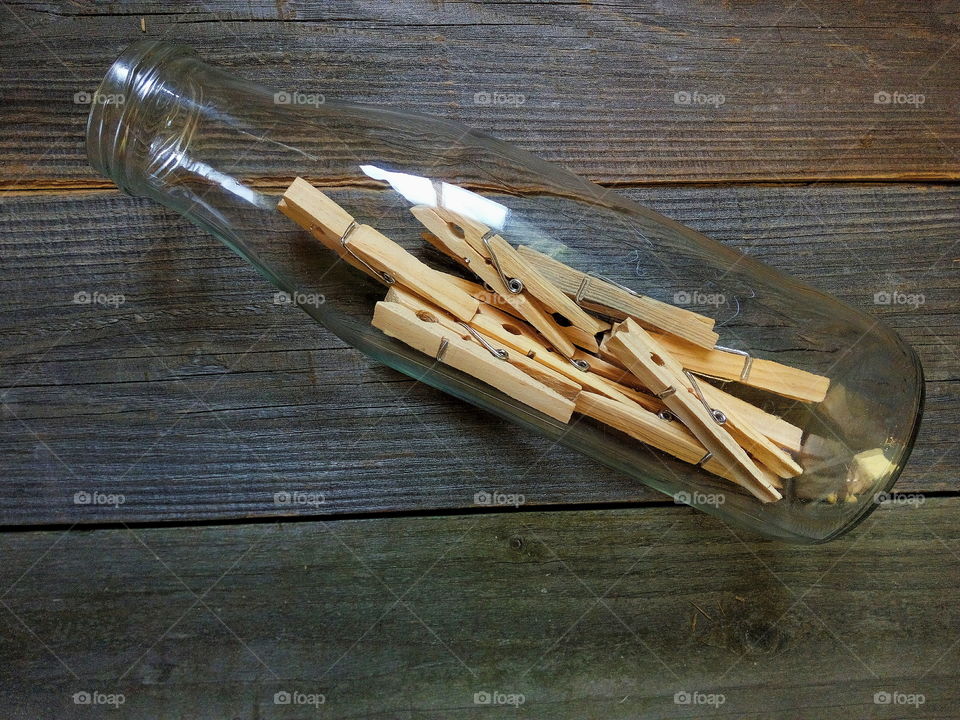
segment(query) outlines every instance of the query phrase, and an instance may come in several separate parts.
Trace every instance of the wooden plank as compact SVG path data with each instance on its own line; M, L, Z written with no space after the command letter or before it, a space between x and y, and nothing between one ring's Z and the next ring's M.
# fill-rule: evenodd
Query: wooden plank
M0 121L21 131L0 143L0 176L7 187L103 187L106 183L88 168L81 142L87 106L73 102L77 92L93 93L108 64L135 38L170 38L188 44L229 69L278 90L322 93L326 99L370 103L457 120L512 142L602 183L625 187L638 183L879 179L957 179L956 149L960 140L954 101L960 91L955 28L950 12L938 6L914 8L889 0L854 6L707 3L640 6L602 2L560 4L380 1L360 6L346 0L321 3L232 0L204 5L182 2L143 2L135 6L65 5L47 2L9 4L0 47ZM240 171L265 177L283 168L268 168L269 157L256 152L249 158L230 157ZM876 103L876 93L888 93L891 103Z
M265 717L472 718L493 717L606 718L736 717L757 720L864 718L953 718L960 701L960 572L957 498L927 498L923 504L883 507L847 538L818 547L792 547L739 537L719 522L675 505L634 510L501 513L461 516L75 532L2 534L5 631L0 637L0 679L8 717L83 717L113 708L75 706L74 692L124 693L118 717ZM282 692L324 695L323 705L276 706L273 695ZM476 705L473 697L482 692L525 696L520 707ZM678 705L673 698L680 692L724 695L723 705ZM875 693L923 694L923 705L874 704Z
M479 473L491 473L498 487L516 481L530 504L642 502L661 496L561 446L521 431L360 357L294 307L274 304L274 289L215 240L155 204L109 192L6 195L0 227L0 291L5 299L0 318L0 452L5 460L0 480L0 512L6 524L151 519L158 520L471 507ZM631 197L886 319L921 355L927 380L926 413L912 460L897 487L905 491L955 492L960 423L960 385L956 373L960 326L956 239L960 231L960 187L851 185L803 187L660 188L633 192ZM274 498L293 478L301 478L305 489L325 492L329 501L321 508L275 505ZM127 496L120 508L73 505L73 494L84 489ZM924 305L874 304L874 293L894 290L924 295ZM603 274L622 281L632 269L630 254L599 254L610 261ZM123 305L72 303L76 292L125 295ZM383 219L383 233L400 238L410 219L401 211ZM717 316L721 326L736 322L736 302L730 297ZM383 287L370 281L369 308L383 296ZM778 346L776 358L789 364L791 348ZM877 253L878 241L898 237ZM667 286L660 300L680 289Z

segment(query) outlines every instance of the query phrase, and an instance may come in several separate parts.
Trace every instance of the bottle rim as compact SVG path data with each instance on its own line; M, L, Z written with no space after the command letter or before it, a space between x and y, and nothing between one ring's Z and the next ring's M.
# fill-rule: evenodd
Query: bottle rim
M135 113L139 98L143 97L157 81L160 68L171 60L186 57L199 57L193 49L180 43L152 40L140 40L126 47L106 72L92 99L86 126L86 147L88 162L100 174L110 179L123 191L132 195L137 194L135 178L128 173L125 159L131 115Z

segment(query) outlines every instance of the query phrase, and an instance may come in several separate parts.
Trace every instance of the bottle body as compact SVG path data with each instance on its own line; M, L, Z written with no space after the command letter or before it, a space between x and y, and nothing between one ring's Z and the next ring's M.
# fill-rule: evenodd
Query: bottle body
M217 236L324 326L371 357L450 394L577 449L657 489L767 536L797 542L816 542L835 537L864 517L897 477L909 454L922 406L922 373L914 352L881 322L651 211L500 142L445 121L337 103L318 96L267 90L205 64L185 47L144 41L128 49L107 74L99 95L124 97L122 103L94 105L88 128L88 149L92 164L128 192L156 199ZM429 265L447 261L422 241L424 228L410 212L416 206L451 206L515 244L529 247L592 276L713 318L720 344L759 360L767 358L830 379L825 398L815 403L767 393L733 379L721 387L803 431L795 457L804 474L784 484L782 501L764 503L697 466L666 455L587 417L561 423L374 328L369 320L385 288L328 250L276 209L280 195L295 177L305 178L362 223L374 227Z

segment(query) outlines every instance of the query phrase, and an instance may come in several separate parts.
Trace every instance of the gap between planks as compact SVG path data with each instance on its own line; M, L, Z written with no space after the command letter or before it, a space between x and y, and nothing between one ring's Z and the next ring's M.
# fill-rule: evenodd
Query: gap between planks
M643 179L601 182L595 182L600 188L629 190L634 189L667 187L686 188L746 187L765 187L778 188L789 187L862 185L867 186L917 185L928 186L949 186L960 185L960 172L954 174L942 173L908 173L884 175L838 177L826 179L815 176L785 176L778 178L761 176L691 180L671 180ZM87 179L52 181L31 186L21 181L11 181L0 179L0 196L9 197L54 194L93 193L107 191L119 191L116 185L107 180ZM334 181L316 177L304 177L317 188L325 188L384 190L380 183L339 179ZM240 178L250 187L257 190L283 192L295 178L279 178ZM466 188L475 191L488 191L497 189L481 185L465 184Z

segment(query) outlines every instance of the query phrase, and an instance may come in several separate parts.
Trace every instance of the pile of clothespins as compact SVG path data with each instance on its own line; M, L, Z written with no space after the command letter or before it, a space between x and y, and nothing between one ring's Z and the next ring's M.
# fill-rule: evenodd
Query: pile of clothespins
M802 402L822 402L829 386L828 378L717 345L719 338L709 317L646 297L594 275L584 273L526 246L515 247L482 224L442 207L415 206L410 211L425 228L424 238L479 279L479 284L429 266L369 225L358 224L349 212L300 177L285 192L277 208L347 262L390 287L385 298L376 305L372 324L384 333L466 373L553 418L569 423L574 412L594 418L651 446L733 482L765 502L780 500L785 479L799 476L802 429L711 384L697 375L741 383Z

